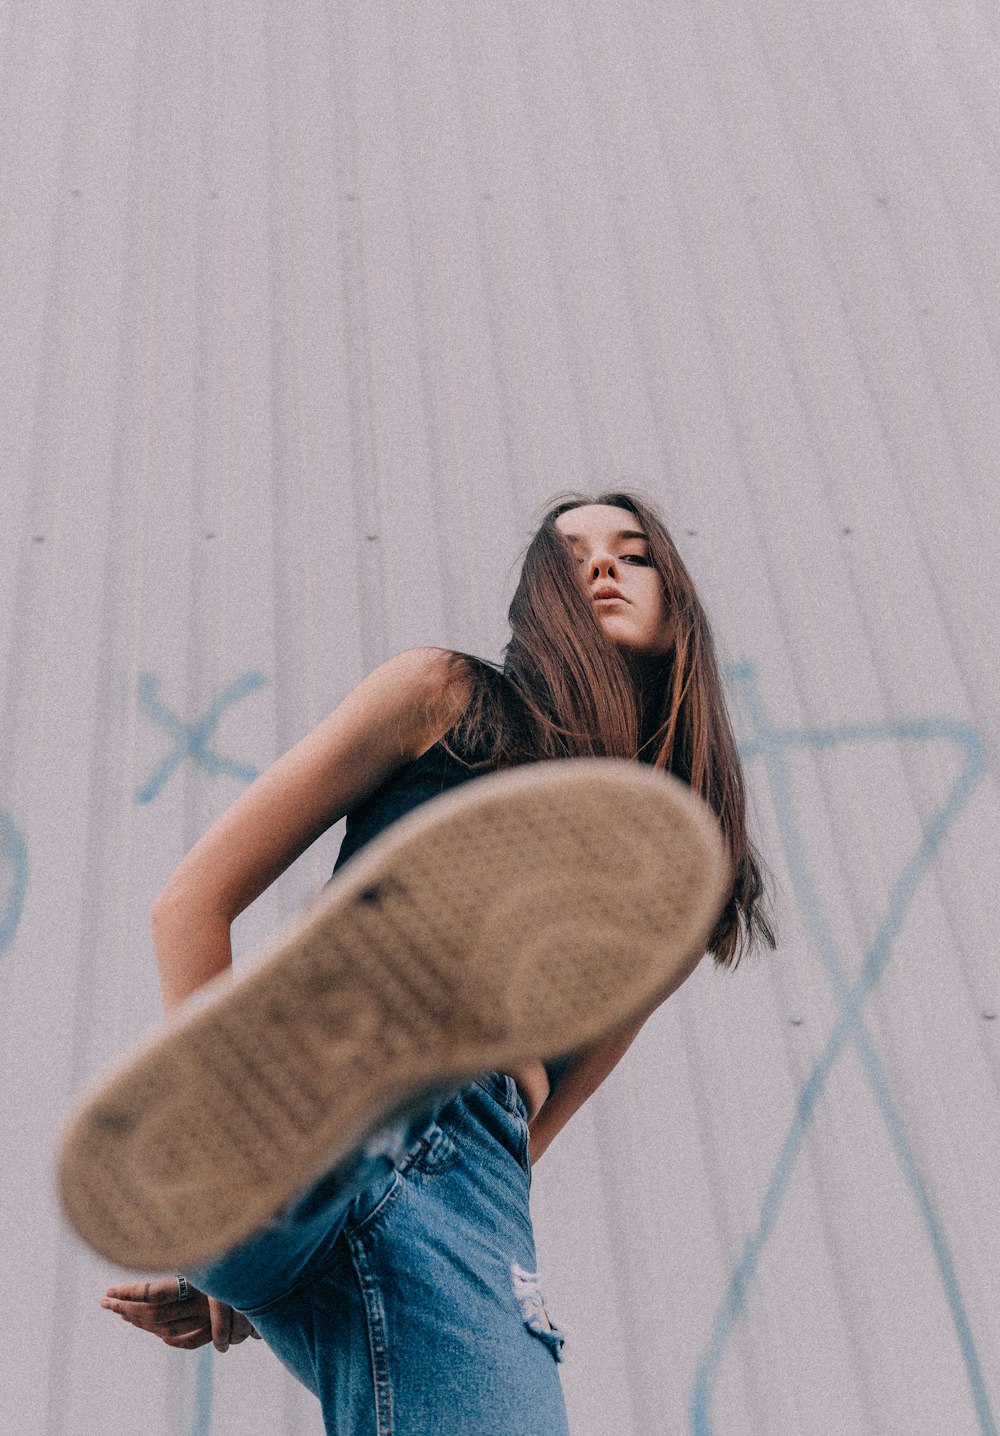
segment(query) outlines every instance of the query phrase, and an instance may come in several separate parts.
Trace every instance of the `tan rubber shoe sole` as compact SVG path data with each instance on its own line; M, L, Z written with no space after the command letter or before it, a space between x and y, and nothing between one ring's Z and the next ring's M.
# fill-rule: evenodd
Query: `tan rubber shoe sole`
M677 780L639 765L609 758L534 763L462 785L406 815L355 856L257 967L235 982L224 977L201 992L191 1007L90 1095L66 1129L58 1175L65 1213L82 1238L103 1255L127 1267L150 1270L192 1267L230 1248L266 1222L321 1172L335 1165L390 1114L427 1089L455 1090L477 1073L566 1054L656 1005L694 969L731 887L730 871L718 825L706 806Z

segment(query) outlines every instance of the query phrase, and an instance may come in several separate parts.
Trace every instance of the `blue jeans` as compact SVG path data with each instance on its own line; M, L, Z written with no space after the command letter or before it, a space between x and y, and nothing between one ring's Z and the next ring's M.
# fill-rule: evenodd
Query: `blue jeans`
M197 1287L245 1312L285 1366L319 1398L330 1436L569 1436L558 1369L564 1337L545 1312L539 1287L530 1215L527 1111L511 1076L489 1072L424 1117L378 1131L356 1155L320 1179L270 1224L217 1261L187 1274Z

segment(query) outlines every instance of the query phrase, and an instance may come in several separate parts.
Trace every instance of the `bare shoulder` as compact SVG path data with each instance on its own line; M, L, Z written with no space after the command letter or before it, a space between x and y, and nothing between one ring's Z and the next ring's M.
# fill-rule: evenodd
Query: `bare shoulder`
M460 717L469 701L472 683L460 664L456 664L451 650L435 647L417 647L405 650L386 661L365 678L349 695L368 715L372 725L392 728L399 758L405 761L416 757L445 733Z
M321 833L375 791L395 771L429 747L457 721L469 699L469 684L464 683L448 649L413 648L395 655L362 679L318 725L265 771L214 824L183 861L168 884L165 895L199 893L202 901L232 920Z

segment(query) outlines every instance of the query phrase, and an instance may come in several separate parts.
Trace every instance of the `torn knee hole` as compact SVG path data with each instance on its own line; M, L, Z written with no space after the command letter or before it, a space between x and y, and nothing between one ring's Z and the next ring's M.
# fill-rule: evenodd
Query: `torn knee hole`
M562 1360L562 1350L565 1343L565 1335L549 1316L541 1289L539 1273L527 1271L514 1261L511 1265L512 1286L520 1307L523 1321L528 1330L548 1346L557 1361Z

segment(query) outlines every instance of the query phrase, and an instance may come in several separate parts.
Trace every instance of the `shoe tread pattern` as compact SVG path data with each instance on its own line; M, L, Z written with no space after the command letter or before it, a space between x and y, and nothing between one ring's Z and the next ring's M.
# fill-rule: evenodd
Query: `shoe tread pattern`
M84 1105L68 1131L60 1159L60 1189L69 1220L95 1249L123 1265L148 1270L196 1265L247 1236L417 1091L576 1049L655 1003L696 964L729 887L729 869L716 821L685 786L663 774L612 759L535 764L458 788L408 814L347 863L320 899L252 972L207 999L129 1062Z

